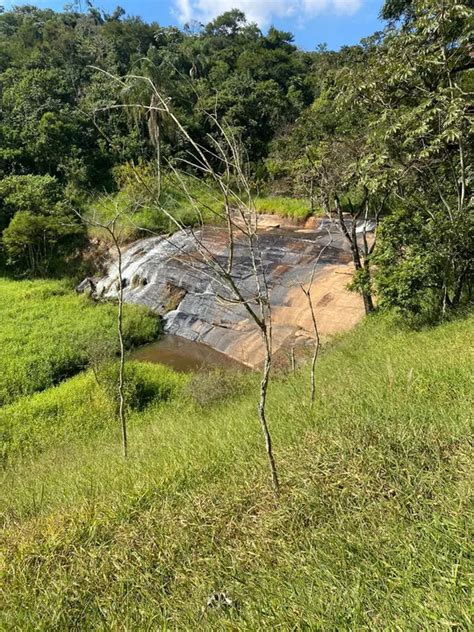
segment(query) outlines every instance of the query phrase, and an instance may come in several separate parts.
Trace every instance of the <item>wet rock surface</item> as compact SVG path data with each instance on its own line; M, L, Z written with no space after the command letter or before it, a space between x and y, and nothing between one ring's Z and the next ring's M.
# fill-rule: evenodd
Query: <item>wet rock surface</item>
M122 275L125 301L145 305L163 317L165 332L208 345L216 350L250 366L258 366L263 356L259 333L243 305L229 302L234 296L203 260L196 247L196 242L191 231L181 231L169 237L155 237L143 239L133 244L122 255ZM259 231L258 241L270 293L274 324L273 333L275 351L298 341L311 339L312 333L311 315L300 285L309 282L316 259L320 256L316 269L312 295L316 309L322 335L349 328L362 316L360 297L346 292L345 286L350 279L350 252L338 227L324 219L311 229L271 227ZM233 257L232 276L244 296L251 297L256 295L256 282L246 239L241 237L236 240ZM222 228L207 226L195 233L212 255L224 266L228 260L227 231ZM96 296L107 298L116 296L118 275L115 263L111 263L106 276L97 282L95 288Z

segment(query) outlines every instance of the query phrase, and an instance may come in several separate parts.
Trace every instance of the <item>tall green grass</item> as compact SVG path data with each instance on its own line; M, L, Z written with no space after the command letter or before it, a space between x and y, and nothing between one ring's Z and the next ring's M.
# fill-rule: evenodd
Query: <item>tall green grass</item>
M3 459L10 461L20 458L33 458L46 449L80 441L94 440L103 433L108 438L118 430L116 419L118 371L117 363L109 362L94 371L84 372L52 388L21 398L12 404L0 408L0 423ZM127 362L125 368L125 385L124 390L127 404L126 409L127 416L135 412L140 412L151 402L164 403L177 396L187 381L187 377L163 366L145 363ZM138 421L141 416L135 415L131 421Z
M123 213L117 225L117 231L124 242L132 241L144 236L174 232L178 229L176 222L183 226L194 226L202 223L220 225L223 221L224 206L222 195L212 183L183 174L180 182L173 174L166 174L163 178L163 182L159 204L152 201L149 192L142 193L143 198L138 205L136 186L125 186L114 195L88 201L86 216L96 213L104 220L111 219L116 215L118 210ZM258 213L266 213L302 221L308 218L311 213L309 200L301 198L291 198L279 196L255 197L255 206ZM103 228L92 226L88 228L90 236L106 242L110 241L110 237Z
M266 213L283 217L287 217L296 220L304 221L310 216L311 212L309 200L302 198L292 198L277 196L271 196L267 197L259 197L255 198L255 205L258 213Z
M122 215L117 224L117 231L123 241L132 241L144 236L174 232L178 229L176 222L184 226L195 226L202 222L218 224L222 221L223 203L222 196L216 188L204 180L200 180L184 174L179 179L172 174L164 174L159 203L153 200L150 192L137 190L137 184L125 186L114 195L89 201L86 216L96 213L103 220L112 219L120 211ZM107 242L111 237L101 228L92 226L88 228L90 236ZM148 175L150 185L154 180Z
M117 346L115 328L116 308L113 304L95 303L86 297L75 294L65 283L58 281L14 281L0 278L0 406L10 403L19 397L49 388L86 367L92 354L102 347L105 356L114 354ZM125 323L124 327L126 342L128 347L153 340L157 336L159 327L158 319L143 307L126 305L125 310Z
M256 387L252 377L234 378L242 394L203 406L181 396L164 404L160 400L133 414L130 426L130 459L121 459L118 433L113 430L80 442L55 436L34 459L24 458L6 468L3 489L3 625L5 629L58 630L82 629L257 630L416 630L469 629L469 515L472 463L472 317L417 332L405 330L387 318L373 317L333 344L322 356L317 369L317 400L312 410L308 405L308 377L305 370L272 384L269 415L283 486L279 502L272 497L255 407ZM207 597L220 590L233 600L230 607L206 608ZM89 405L79 406L86 424Z

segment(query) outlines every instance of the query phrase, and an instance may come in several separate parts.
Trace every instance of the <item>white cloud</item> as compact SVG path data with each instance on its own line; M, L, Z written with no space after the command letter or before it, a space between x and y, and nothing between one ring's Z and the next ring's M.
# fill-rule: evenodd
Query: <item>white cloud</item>
M291 16L308 19L324 12L332 12L340 14L354 14L360 7L363 0L174 0L176 13L182 23L187 22L193 19L205 22L210 20L226 11L237 8L243 11L250 22L255 22L262 27L268 26L274 18L282 18Z
M352 14L359 10L362 4L362 0L333 0L335 8L339 13Z
M191 21L193 17L193 8L191 5L191 0L175 0L175 12L179 20L183 23L187 23Z

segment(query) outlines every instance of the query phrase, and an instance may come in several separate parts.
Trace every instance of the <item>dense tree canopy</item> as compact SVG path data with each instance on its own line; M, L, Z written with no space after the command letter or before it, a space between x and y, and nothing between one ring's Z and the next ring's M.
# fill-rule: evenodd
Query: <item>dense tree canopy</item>
M395 307L408 314L431 318L444 312L472 294L474 236L472 198L472 45L470 41L472 11L466 3L449 0L419 0L415 2L386 3L383 12L391 21L385 31L365 41L357 49L341 52L336 63L331 64L322 93L294 124L273 141L267 165L277 187L285 177L289 187L298 192L310 183L320 205L341 218L345 212L355 221L369 217L378 225L376 245L365 249L365 257L353 254L357 272L354 284L366 298L376 291L380 307Z
M120 103L123 96L114 82L99 70L118 76L128 73L150 76L173 101L174 105L204 140L208 131L200 111L210 109L242 135L251 161L256 161L265 155L268 143L281 125L292 120L312 100L311 56L298 50L292 43L292 35L272 28L266 36L239 11L229 11L203 28L179 30L173 27L163 28L156 24L146 24L138 18L124 17L124 12L119 8L109 16L92 7L85 13L67 11L60 13L22 5L0 16L0 80L2 85L0 129L0 167L4 173L47 173L85 185L96 186L101 183L112 165L121 161L150 155L153 143L138 140L137 119L122 111L106 109ZM172 143L165 130L164 143Z
M50 269L41 250L28 263L27 246L39 234L54 247L47 252L64 253L61 243L76 247L76 227L64 221L64 213L86 197L122 186L117 175L124 165L159 166L153 196L161 197L162 165L185 163L190 148L176 131L171 110L199 145L212 151L216 120L240 141L256 187L279 194L309 197L309 209L322 208L342 221L349 216L348 230L365 218L377 224L377 239L360 249L348 231L357 271L353 286L362 292L369 312L376 293L378 306L396 307L412 314L437 314L469 297L471 291L473 235L472 218L472 46L469 39L472 10L467 2L455 0L386 0L380 14L388 22L384 31L335 53L322 46L310 53L297 49L291 34L271 27L265 35L238 10L228 11L206 25L192 24L182 29L151 24L125 14L119 6L110 16L90 5L86 13L67 9L61 13L23 5L0 15L0 176L0 229L3 233L3 260L32 273ZM170 105L170 111L159 107L158 92ZM36 206L40 189L44 206ZM69 237L57 232L71 230Z

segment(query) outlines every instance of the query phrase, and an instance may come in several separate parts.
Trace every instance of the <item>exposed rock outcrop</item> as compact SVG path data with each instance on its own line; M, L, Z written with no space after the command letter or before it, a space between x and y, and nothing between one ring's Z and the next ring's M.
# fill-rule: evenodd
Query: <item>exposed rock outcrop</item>
M141 240L129 247L123 254L124 299L128 302L144 304L163 317L165 331L192 340L202 342L250 366L257 366L262 358L261 340L258 332L242 305L231 304L224 299L231 295L200 259L191 232L181 231L169 237L154 237ZM274 324L273 331L275 351L297 340L312 338L311 315L300 285L308 282L316 259L328 240L328 228L332 235L331 245L326 248L317 265L312 298L316 309L320 333L324 336L352 327L363 315L361 298L345 290L352 271L350 253L337 226L330 226L327 220L321 220L313 228L265 228L259 234L259 246L265 266L270 292ZM238 285L247 296L255 295L255 280L252 273L246 240L237 240L234 254L233 275ZM206 226L199 232L199 236L214 255L225 263L227 254L227 232L221 228ZM96 295L106 297L114 297L117 291L117 268L112 262L105 277L96 283Z

